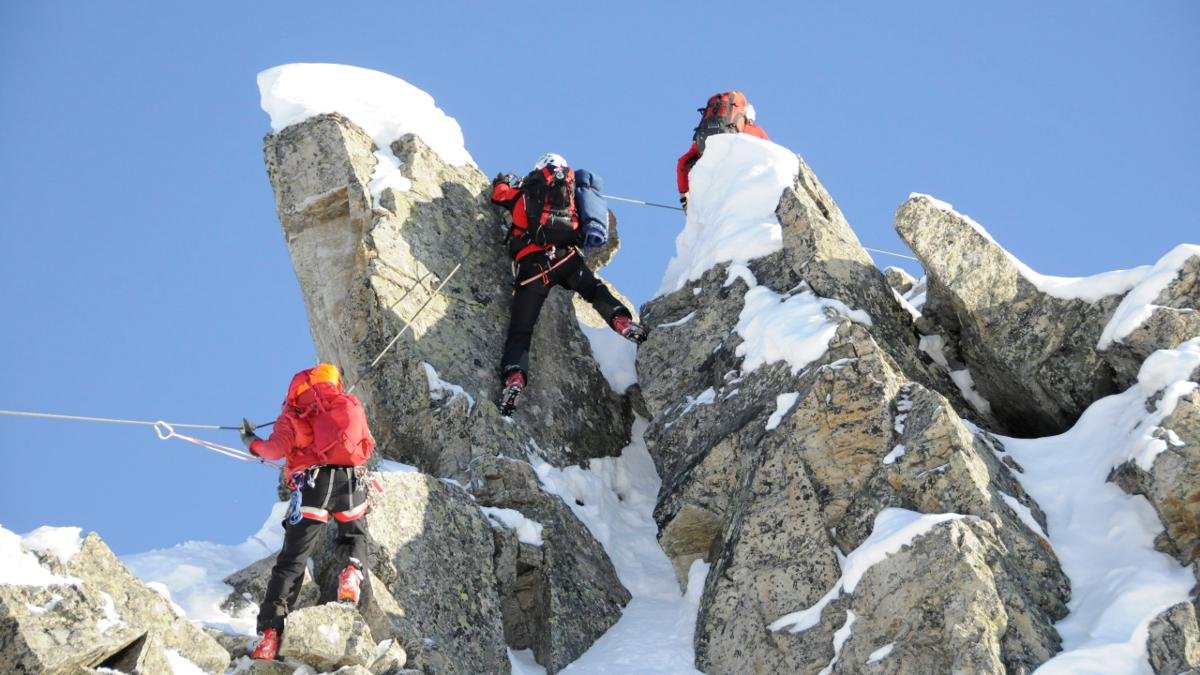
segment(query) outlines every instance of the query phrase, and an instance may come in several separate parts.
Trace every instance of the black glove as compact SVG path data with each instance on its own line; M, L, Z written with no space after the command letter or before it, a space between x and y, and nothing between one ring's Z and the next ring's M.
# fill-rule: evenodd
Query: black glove
M261 440L255 433L255 426L248 419L243 418L240 429L240 433L242 441L245 446L250 453L257 456L252 447L253 442L257 440Z
M688 193L684 193L680 195L679 199L681 206L685 212L687 211L688 201Z

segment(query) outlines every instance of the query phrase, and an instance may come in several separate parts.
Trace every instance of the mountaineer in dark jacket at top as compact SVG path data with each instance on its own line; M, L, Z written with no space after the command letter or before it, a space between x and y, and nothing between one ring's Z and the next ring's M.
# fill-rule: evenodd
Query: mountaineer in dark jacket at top
M599 193L599 179L585 170L571 170L563 156L548 152L538 159L532 172L521 180L510 174L501 174L493 181L491 199L495 203L512 210L512 226L509 235L509 254L513 257L515 276L511 316L501 364L503 388L500 404L501 413L506 416L512 413L518 396L528 382L530 344L535 323L552 286L559 286L580 293L617 333L638 344L646 339L647 331L632 320L632 314L585 265L578 244L587 252L605 242L607 235L607 210Z

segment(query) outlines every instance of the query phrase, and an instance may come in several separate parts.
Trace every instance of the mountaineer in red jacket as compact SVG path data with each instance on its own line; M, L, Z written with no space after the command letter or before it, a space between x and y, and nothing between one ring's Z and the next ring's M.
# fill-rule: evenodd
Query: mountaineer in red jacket
M643 327L632 321L632 314L585 265L577 245L584 242L585 228L580 227L580 204L588 195L576 194L576 188L598 183L598 179L583 170L572 170L561 155L547 153L539 158L530 174L521 180L510 174L498 174L492 185L491 201L512 210L512 225L509 234L509 253L513 257L515 278L510 321L501 364L503 387L500 402L501 415L509 416L515 407L516 399L526 385L529 367L529 352L534 326L552 286L560 286L579 293L617 333L636 343L644 341L648 335Z
M242 420L242 440L251 453L268 460L286 459L285 472L293 492L285 527L284 545L277 557L257 619L257 629L262 637L251 658L274 660L286 617L299 598L301 581L309 559L331 516L337 523L336 556L345 563L338 577L338 601L358 604L363 587L368 554L365 516L369 509L368 475L364 465L375 447L360 400L343 391L337 367L323 363L295 374L269 439L258 439L249 420Z
M696 128L692 145L677 161L677 185L680 196L680 202L686 211L688 196L690 190L689 175L691 169L701 156L703 151L703 141L710 135L717 133L745 133L769 141L766 131L755 123L756 111L740 92L734 91L715 95L711 98L707 107L700 110L702 114L701 125Z

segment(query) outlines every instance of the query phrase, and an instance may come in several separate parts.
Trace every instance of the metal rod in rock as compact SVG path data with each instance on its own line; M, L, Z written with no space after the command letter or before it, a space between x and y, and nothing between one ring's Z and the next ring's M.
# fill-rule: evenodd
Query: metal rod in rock
M430 303L435 298L461 267L462 263L458 263L454 268L440 284L435 288L427 299L384 348L367 367L362 376L347 389L347 393L352 393L357 385L366 377L367 373L379 363L386 354L395 344Z

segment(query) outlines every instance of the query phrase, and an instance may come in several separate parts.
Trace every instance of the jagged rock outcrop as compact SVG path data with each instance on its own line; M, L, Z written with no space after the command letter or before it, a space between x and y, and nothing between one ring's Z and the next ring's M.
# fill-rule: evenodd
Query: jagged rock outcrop
M865 311L871 316L870 334L909 377L947 396L960 414L976 421L986 428L998 427L989 410L972 407L962 395L945 370L938 367L919 348L919 338L911 316L895 298L893 290L861 244L832 197L820 183L815 174L801 158L799 162L799 174L792 188L784 191L776 212L782 231L785 260L797 277L818 296L837 300L852 308ZM793 287L778 287L783 291Z
M0 663L15 672L68 672L101 667L143 672L170 672L168 649L210 673L224 672L230 661L230 654L208 634L175 612L168 600L136 579L94 532L83 539L82 548L64 563L53 551L37 554L42 567L63 579L65 583L43 586L0 585Z
M384 494L375 496L369 520L371 565L370 598L363 598L363 614L371 625L374 639L380 641L394 637L405 649L414 667L427 668L435 672L509 672L500 602L495 580L492 529L476 504L462 488L424 473L383 473ZM329 593L344 562L332 558L334 528L329 528L329 540L315 558L318 584ZM371 620L370 612L383 619Z
M1174 348L1183 342L1200 335L1200 253L1195 253L1183 261L1174 277L1145 308L1147 314L1133 330L1101 348L1103 356L1114 368L1118 385L1124 388L1136 381L1138 371L1143 361L1155 350Z
M366 623L355 607L344 604L331 603L294 611L288 615L279 648L280 657L299 661L323 672L347 666L370 666L376 659L376 644Z
M1191 675L1200 672L1200 630L1197 623L1197 613L1195 607L1188 603L1179 603L1160 614L1150 625L1147 643L1150 663L1156 675L1173 675L1184 673Z
M947 345L970 369L980 394L991 403L994 414L1014 433L1032 436L1050 435L1068 429L1091 402L1131 385L1142 362L1155 349L1172 348L1200 333L1200 255L1192 255L1181 267L1177 276L1151 304L1156 306L1132 333L1102 347L1101 337L1132 283L1097 283L1086 289L1068 287L1051 278L1048 283L1060 286L1056 291L1043 290L1028 271L972 221L928 196L914 196L898 208L895 227L928 272L928 293L922 316L947 341Z
M407 191L386 188L375 207L368 187L376 161L370 137L341 114L319 115L266 137L264 153L281 223L305 301L319 358L340 364L367 408L382 454L414 463L434 475L464 477L470 460L479 455L502 454L523 457L533 439L542 457L559 466L617 453L627 442L631 420L628 402L611 391L594 361L567 294L555 291L544 307L534 338L530 384L511 424L501 418L492 402L499 389L498 372L512 282L509 261L502 246L502 214L487 201L488 178L474 166L448 166L415 135L397 139L391 147L411 185ZM367 367L427 300L429 305L374 370ZM432 290L461 262L462 268L431 301ZM552 377L570 371L570 378Z
M906 271L898 267L888 266L883 272L888 285L898 293L902 295L908 293L916 285L917 280Z
M496 563L507 643L514 649L532 649L537 661L551 673L558 672L584 653L603 633L620 619L622 609L631 599L602 547L559 497L543 491L532 467L527 462L499 457L481 459L473 464L471 489L481 506L511 509L541 525L541 545L520 542L516 533L502 526L495 529Z
M1195 389L1178 401L1173 412L1162 420L1155 433L1163 447L1148 470L1144 469L1133 459L1114 469L1110 480L1129 493L1142 495L1152 504L1164 526L1164 532L1156 542L1157 547L1187 565L1200 561L1200 389ZM1200 371L1192 376L1200 382Z
M783 227L783 251L749 261L752 282L722 265L643 307L642 319L654 330L637 355L641 394L652 417L645 438L663 481L656 514L662 547L673 560L682 583L689 564L699 557L711 562L695 633L697 667L709 673L817 672L834 659L834 642L849 609L859 613L851 639L860 632L868 640L954 632L956 623L977 627L954 637L955 650L929 652L920 639L889 657L909 672L937 672L957 666L1030 671L1059 649L1053 622L1065 615L1069 586L1050 547L1032 528L1041 512L1014 479L999 443L963 424L960 414L994 422L962 401L958 387L920 355L912 321L811 172L802 164L796 187L783 193L777 215ZM904 584L904 592L874 591L867 585L833 600L817 624L796 634L766 627L784 615L813 605L839 580L837 552L848 555L870 535L875 516L890 506L925 513L962 513L974 518L938 529L918 551L890 562L902 566L904 577L884 576L878 583ZM745 368L743 338L736 329L753 282L786 298L807 292L841 301L845 308L825 311L836 327L824 355L795 372L783 361ZM952 600L958 603L945 622L924 610ZM867 311L869 323L852 310ZM1017 511L1029 511L1030 524Z

